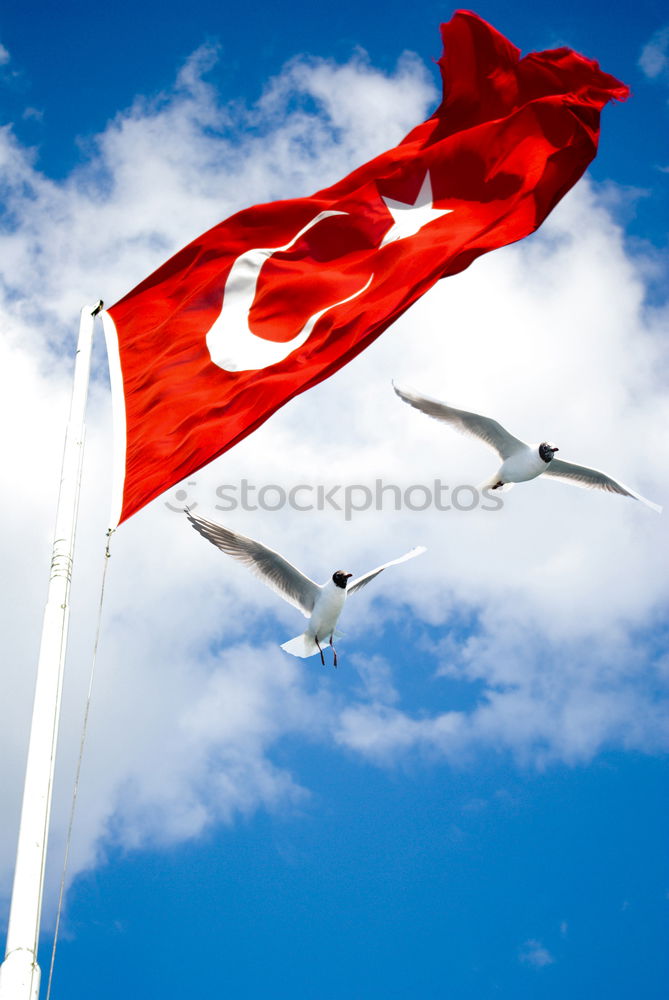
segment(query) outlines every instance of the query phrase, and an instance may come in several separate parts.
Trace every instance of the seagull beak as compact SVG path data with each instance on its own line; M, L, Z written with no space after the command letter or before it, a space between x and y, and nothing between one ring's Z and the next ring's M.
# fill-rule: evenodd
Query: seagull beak
M344 574L344 575L346 579L351 578L353 574L351 573L348 573Z
M553 453L554 453L560 450L559 449L558 447L553 447L552 449Z

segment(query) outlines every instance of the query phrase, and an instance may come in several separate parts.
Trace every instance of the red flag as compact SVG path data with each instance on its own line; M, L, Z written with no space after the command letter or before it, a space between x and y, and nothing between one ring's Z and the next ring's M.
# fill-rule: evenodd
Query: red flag
M328 377L358 354L440 278L464 270L478 255L518 240L534 231L585 170L597 151L600 109L612 98L625 99L628 89L589 60L565 48L520 57L519 50L474 13L460 11L441 29L445 53L440 60L444 98L437 111L396 146L314 196L251 207L231 217L185 247L110 309L105 324L113 352L117 335L127 431L122 495L118 503L119 522L244 438L288 400Z

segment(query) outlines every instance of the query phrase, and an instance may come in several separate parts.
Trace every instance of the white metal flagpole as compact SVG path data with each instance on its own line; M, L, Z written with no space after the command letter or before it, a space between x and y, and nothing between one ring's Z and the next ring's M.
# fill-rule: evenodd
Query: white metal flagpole
M0 1000L38 1000L40 980L37 956L52 789L56 751L69 613L69 597L85 435L85 416L95 318L103 303L82 308L77 348L71 404L65 441L47 600L43 621L14 878L9 917L5 958L0 968Z

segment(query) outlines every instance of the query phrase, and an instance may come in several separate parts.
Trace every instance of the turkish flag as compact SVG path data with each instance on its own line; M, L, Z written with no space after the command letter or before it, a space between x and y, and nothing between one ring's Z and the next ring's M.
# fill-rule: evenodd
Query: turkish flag
M332 186L309 197L261 205L241 211L190 243L107 311L105 318L115 396L124 399L125 447L119 466L118 522L243 439L290 399L328 377L358 354L440 278L464 270L478 255L518 240L535 230L585 170L597 151L600 109L612 98L625 99L629 90L595 63L565 48L521 56L518 49L475 14L461 10L441 29L445 53L439 61L443 83L443 101L431 117L411 131L403 141Z

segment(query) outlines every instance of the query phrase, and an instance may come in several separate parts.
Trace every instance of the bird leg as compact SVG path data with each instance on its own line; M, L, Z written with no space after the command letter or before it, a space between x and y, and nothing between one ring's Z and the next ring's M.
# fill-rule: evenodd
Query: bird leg
M495 490L504 486L505 484L501 480L496 483L496 484L492 486L492 489Z
M322 665L325 666L324 654L316 636L314 636L314 639L318 648L320 655Z
M333 662L334 668L337 668L337 654L335 648L333 644L333 635L331 635L330 638L329 643L331 647L333 652L334 660Z

